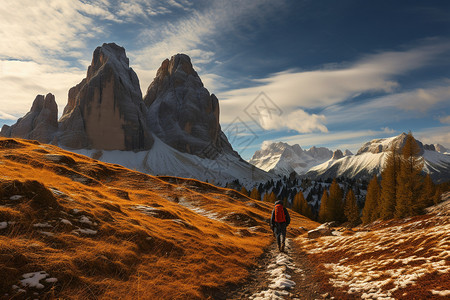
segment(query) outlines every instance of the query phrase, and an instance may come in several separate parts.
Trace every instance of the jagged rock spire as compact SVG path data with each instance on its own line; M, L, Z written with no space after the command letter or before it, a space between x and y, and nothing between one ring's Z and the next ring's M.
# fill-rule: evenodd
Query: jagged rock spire
M147 110L143 102L137 75L129 66L129 61L125 53L125 49L113 43L109 43L95 49L91 64L88 69L86 78L70 90L67 104L60 120L60 133L58 140L60 145L71 148L91 148L109 150L143 150L151 148L153 140L147 126L146 117Z

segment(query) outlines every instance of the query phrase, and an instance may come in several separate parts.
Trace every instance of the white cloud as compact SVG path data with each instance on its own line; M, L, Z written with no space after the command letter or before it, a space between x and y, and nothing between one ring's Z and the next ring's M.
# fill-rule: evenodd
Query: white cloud
M2 111L0 111L0 119L3 120L17 120L17 117L10 114L6 113Z
M37 94L46 94L50 92L54 94L59 107L60 114L67 101L67 95L69 88L80 82L85 75L85 71L69 68L64 70L59 68L53 68L49 66L30 61L0 61L2 71L0 74L0 105L4 113L15 115L22 116L30 109L32 102Z
M437 103L446 101L447 103L450 99L450 87L446 86L438 87L426 89L421 88L413 91L407 92L401 94L393 95L389 97L392 102L396 106L401 109L406 110L412 110L416 111L425 112L437 104Z
M442 123L446 124L450 124L450 115L447 116L439 118L439 121Z
M102 32L103 28L94 23L94 18L119 21L105 8L107 2L86 3L74 0L61 1L57 0L44 1L24 0L3 0L0 9L0 27L2 31L0 38L0 59L32 60L36 62L65 66L66 64L60 57L70 58L73 53L76 59L80 56L76 49L83 49L86 40L96 34Z
M214 41L213 36L216 34L221 34L226 31L233 31L235 27L243 23L250 23L256 19L263 19L266 15L283 6L283 1L274 2L269 0L257 1L234 1L212 1L200 10L190 11L189 14L172 22L168 21L165 25L159 24L159 26L147 29L140 33L138 39L143 42L142 50L133 53L133 57L136 64L142 68L153 69L157 67L163 60L177 53L184 53L190 56L193 62L199 65L212 62L214 54ZM167 3L173 7L189 10L189 2L179 0L175 1L172 0Z
M327 108L323 111L330 124L341 124L351 122L365 121L366 123L370 121L386 121L390 122L419 117L423 117L425 112L440 105L445 105L450 98L450 87L436 85L436 86L411 90L375 98L358 103L353 103L345 105L334 105ZM408 112L416 112L416 114L412 114ZM405 110L409 113L404 113Z
M259 124L266 130L270 130L291 129L296 131L299 133L309 133L318 131L323 132L328 132L327 128L324 124L326 121L325 115L309 114L304 111L300 109L294 111L287 114L275 115L263 114L259 114Z
M250 87L227 91L218 95L221 100L223 120L230 120L236 111L242 110L247 105L262 91L269 95L273 101L284 111L294 111L300 109L308 109L329 107L335 105L364 93L377 92L393 93L398 87L395 77L424 66L438 55L450 50L450 43L442 43L431 46L421 46L406 51L390 52L385 52L373 55L369 55L353 63L332 68L307 71L298 71L290 70L274 74L270 77L254 80L254 85ZM426 89L418 90L408 93L395 94L384 98L389 106L395 106L404 109L426 109L448 97L448 87L440 89Z
M435 144L437 143L442 145L447 148L450 148L450 126L443 126L441 127L427 128L414 132L413 133L416 138L425 144Z

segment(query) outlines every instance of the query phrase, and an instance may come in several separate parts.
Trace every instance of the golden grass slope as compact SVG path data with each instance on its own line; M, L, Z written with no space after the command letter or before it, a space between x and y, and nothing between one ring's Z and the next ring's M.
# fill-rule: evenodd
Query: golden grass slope
M231 286L242 283L249 274L249 269L272 241L272 235L267 223L272 206L249 198L233 190L219 188L196 180L171 177L155 177L132 171L118 165L107 164L51 146L32 141L0 138L0 298L10 299L31 298L111 299L191 299L212 297L219 298ZM293 228L315 228L317 224L291 211Z
M329 289L334 291L333 296L339 299L449 299L450 295L450 192L444 196L444 202L430 209L428 214L411 218L372 223L367 226L354 229L358 232L346 231L341 235L320 238L316 240L312 240L305 237L298 237L296 240L307 254L310 260L316 262L322 280Z

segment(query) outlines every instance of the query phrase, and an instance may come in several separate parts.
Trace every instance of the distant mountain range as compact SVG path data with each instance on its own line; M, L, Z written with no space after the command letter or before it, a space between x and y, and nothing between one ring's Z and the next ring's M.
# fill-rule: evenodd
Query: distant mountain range
M30 111L11 126L3 125L0 135L7 137L16 137L37 140L44 143L50 143L75 152L86 154L103 161L122 164L126 167L151 174L170 175L196 178L222 184L237 179L244 181L268 181L272 176L245 161L235 152L222 131L219 121L219 102L215 95L208 92L194 68L189 57L183 54L177 54L163 61L147 91L146 96L142 97L138 77L129 64L125 49L113 43L109 43L96 48L86 76L80 83L69 90L67 104L59 121L55 98L52 94L36 96Z
M403 133L398 136L382 139L375 139L364 144L354 156L348 149L343 154L341 150L332 151L326 148L318 148L314 147L305 151L298 145L291 146L281 142L264 145L261 150L256 151L254 155L249 162L262 169L271 173L282 176L291 174L294 171L303 177L314 179L322 179L339 177L358 178L369 178L375 174L380 174L385 162L386 156L390 148L395 145L400 148L404 145L406 134ZM421 150L420 154L424 163L424 172L430 173L434 181L441 182L450 180L450 156L447 149L440 144L425 145L416 139Z

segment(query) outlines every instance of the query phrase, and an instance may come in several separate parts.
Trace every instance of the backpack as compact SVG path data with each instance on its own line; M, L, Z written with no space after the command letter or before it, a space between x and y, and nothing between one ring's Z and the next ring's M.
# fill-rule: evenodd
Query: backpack
M277 204L274 209L275 211L275 222L280 223L282 222L286 222L286 219L283 207L281 204Z

